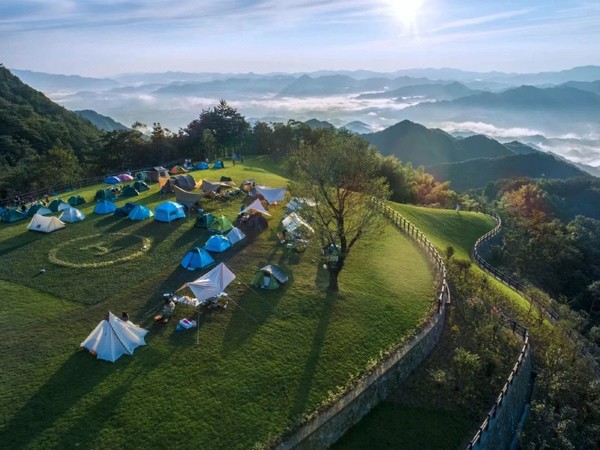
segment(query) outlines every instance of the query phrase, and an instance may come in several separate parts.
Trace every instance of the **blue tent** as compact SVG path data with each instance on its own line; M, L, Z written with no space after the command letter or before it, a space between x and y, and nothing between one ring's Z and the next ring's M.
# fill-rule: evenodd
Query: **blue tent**
M208 240L204 246L204 250L205 249L212 252L219 253L224 252L232 246L231 243L227 237L220 235L212 235Z
M23 212L16 208L12 208L8 209L5 209L3 213L2 214L2 221L8 223L16 222L16 221L24 219L27 217Z
M187 217L186 216L184 206L178 203L172 202L166 202L161 204L155 209L154 218L155 220L169 223L175 220Z
M100 201L99 201L94 209L94 212L98 214L106 214L113 213L116 209L116 205L110 201L106 200L102 200Z
M139 220L137 221L145 220L153 216L154 215L152 211L147 207L142 205L138 205L133 209L132 209L128 216L130 220Z
M182 267L188 270L202 269L209 266L215 262L208 252L202 248L196 246L192 251L188 252L184 257L181 262Z
M204 170L209 169L209 165L205 162L200 162L194 167L199 170Z
M138 204L131 202L127 202L121 207L115 209L114 211L114 215L118 217L127 217L132 210L138 206Z
M118 177L114 176L109 177L105 178L104 183L111 184L117 184L121 183L121 181Z
M224 164L223 161L219 160L221 161L216 161L213 166L213 169L220 169L224 168Z

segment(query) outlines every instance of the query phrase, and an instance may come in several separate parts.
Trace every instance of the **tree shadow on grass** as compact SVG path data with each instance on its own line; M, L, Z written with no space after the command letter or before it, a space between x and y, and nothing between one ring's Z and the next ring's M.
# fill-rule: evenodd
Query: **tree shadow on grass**
M81 351L75 353L63 364L13 417L0 432L0 440L4 448L25 448L33 440L50 427L82 398L93 390L106 377L113 373L116 365L110 363L97 360L86 352ZM127 364L129 361L120 361L116 364Z
M298 388L295 394L290 398L291 406L289 416L292 420L305 412L307 406L316 368L319 362L321 351L326 338L329 325L338 295L333 292L327 292L319 312L319 321L315 330L312 343L307 357L306 362L298 383Z
M30 232L18 235L0 242L0 257L8 254L32 243L47 236L43 233Z

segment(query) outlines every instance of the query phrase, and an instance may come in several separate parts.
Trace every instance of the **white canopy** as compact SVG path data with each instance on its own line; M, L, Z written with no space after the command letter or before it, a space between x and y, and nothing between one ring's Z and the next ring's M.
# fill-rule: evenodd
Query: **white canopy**
M283 219L282 223L286 230L291 233L301 226L306 227L310 231L314 233L314 229L303 219L297 213L293 212Z
M200 301L214 297L224 292L226 288L236 277L234 273L223 263L220 264L210 271L196 280L186 284L191 289L198 301Z
M80 345L96 355L98 359L102 359L112 362L116 361L121 355L126 354L132 355L137 346L146 345L144 338L148 331L136 325L129 321L124 321L118 318L111 312L108 312L108 319L103 319L84 341Z
M65 228L65 224L60 220L53 216L47 217L36 213L28 226L28 230L49 233L60 229Z
M244 214L248 212L255 211L263 214L267 216L271 216L263 206L260 200L261 199L256 198L250 205L243 209L243 210L239 213Z
M261 194L268 203L271 204L275 202L283 201L285 198L286 188L270 188L263 186L256 186L256 191Z
M228 234L226 236L232 244L236 244L238 242L242 240L246 237L244 233L239 228L235 227L234 228L230 230Z

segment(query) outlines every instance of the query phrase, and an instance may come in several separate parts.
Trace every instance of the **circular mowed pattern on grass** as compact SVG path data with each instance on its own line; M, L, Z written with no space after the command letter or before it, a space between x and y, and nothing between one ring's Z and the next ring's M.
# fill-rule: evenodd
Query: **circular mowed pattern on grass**
M98 268L128 261L139 257L150 249L152 243L151 239L134 234L122 233L99 233L75 238L62 243L48 252L49 262L58 265L71 268Z

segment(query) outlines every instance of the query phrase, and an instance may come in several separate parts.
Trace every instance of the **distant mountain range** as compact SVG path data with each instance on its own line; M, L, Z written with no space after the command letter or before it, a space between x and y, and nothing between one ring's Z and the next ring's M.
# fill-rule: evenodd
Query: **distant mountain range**
M403 99L409 97L421 97L426 99L443 100L452 100L476 94L480 91L471 89L458 82L442 83L434 83L430 82L427 84L412 85L381 92L362 94L357 97L360 99L371 99L386 98Z
M411 162L415 166L423 166L440 181L450 181L452 188L461 191L483 187L488 183L504 178L521 177L563 179L571 177L591 177L588 173L563 159L539 151L519 142L512 142L505 145L486 136L476 135L463 138L456 138L439 129L431 129L406 120L381 131L363 136L384 155L393 155L405 163Z

